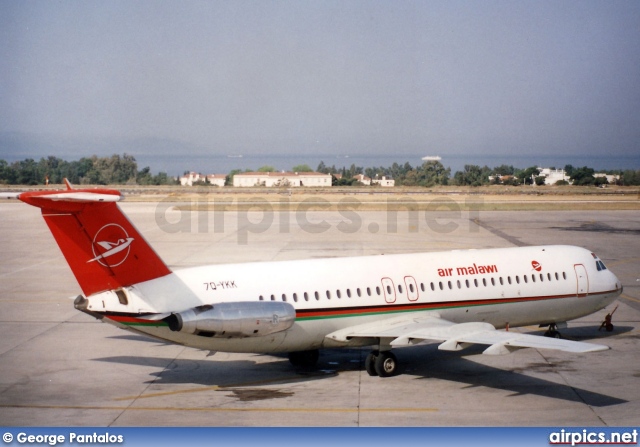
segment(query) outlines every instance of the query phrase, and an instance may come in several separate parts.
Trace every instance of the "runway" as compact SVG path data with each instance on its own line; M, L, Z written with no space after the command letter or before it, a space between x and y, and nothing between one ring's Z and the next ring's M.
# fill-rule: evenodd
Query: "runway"
M313 210L267 213L259 211L177 211L163 203L123 203L119 205L171 268L224 263L350 256L546 244L580 245L593 250L620 279L625 289L619 300L612 334L597 330L609 309L570 323L564 337L610 345L610 351L582 355L525 349L506 356L483 356L481 346L457 352L438 352L436 343L395 350L402 366L401 375L385 379L367 376L363 363L369 349L323 350L317 370L295 370L284 356L211 353L163 343L120 330L73 309L73 300L81 291L37 209L22 204L4 202L0 204L0 424L6 426L507 426L637 426L640 412L640 364L640 211L498 211L398 212L364 211L351 214ZM541 333L536 326L518 330Z

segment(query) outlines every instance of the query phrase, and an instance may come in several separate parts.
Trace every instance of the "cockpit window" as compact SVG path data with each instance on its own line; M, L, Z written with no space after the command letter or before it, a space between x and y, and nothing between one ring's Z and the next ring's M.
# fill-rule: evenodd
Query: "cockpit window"
M604 264L601 260L597 260L596 262L597 270L599 271L603 270L607 270L606 266Z
M606 266L604 264L598 257L595 253L591 253L592 257L596 260L596 266L598 271L607 270Z

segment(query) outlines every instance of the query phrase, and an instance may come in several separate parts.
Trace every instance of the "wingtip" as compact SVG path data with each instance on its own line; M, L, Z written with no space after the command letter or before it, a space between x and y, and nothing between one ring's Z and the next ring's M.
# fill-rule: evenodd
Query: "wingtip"
M73 186L72 185L67 178L64 178L64 182L67 188L67 190L73 190Z

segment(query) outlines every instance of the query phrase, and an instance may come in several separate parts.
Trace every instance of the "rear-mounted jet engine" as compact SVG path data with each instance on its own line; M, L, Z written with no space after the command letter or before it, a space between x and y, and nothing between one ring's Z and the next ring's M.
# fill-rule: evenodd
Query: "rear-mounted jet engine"
M164 319L172 331L180 331L207 337L236 338L254 337L263 336L287 330L292 326L295 320L296 313L294 308L291 304L283 302L226 302L213 305L205 305L170 315Z

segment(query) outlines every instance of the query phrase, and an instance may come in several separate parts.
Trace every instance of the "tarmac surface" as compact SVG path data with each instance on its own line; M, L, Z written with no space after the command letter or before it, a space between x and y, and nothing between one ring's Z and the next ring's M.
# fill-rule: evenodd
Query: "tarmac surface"
M640 415L640 211L465 212L455 211L422 213L370 211L354 214L300 209L285 213L263 211L243 212L178 212L165 203L121 203L122 209L171 268L232 262L297 259L545 244L574 244L593 250L621 280L625 291L617 302L613 333L597 331L609 309L572 322L562 331L565 338L597 342L610 346L612 350L588 354L523 349L506 356L483 356L481 346L457 352L440 352L434 343L396 350L402 374L386 379L368 376L363 365L369 349L323 350L317 370L295 370L284 356L215 353L166 344L117 329L74 310L72 299L81 292L38 210L21 203L2 202L0 212L0 426L604 426L638 426ZM537 326L517 330L542 334Z

